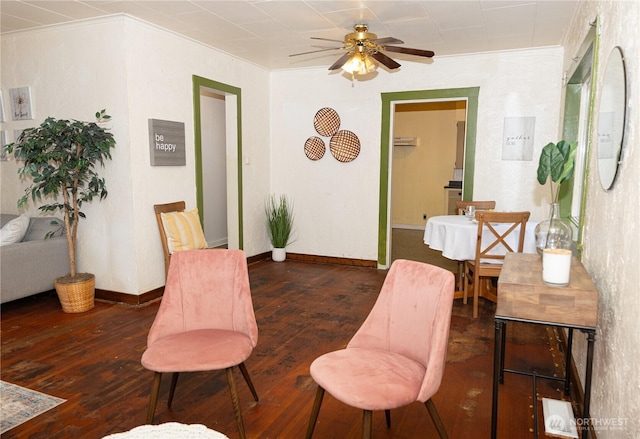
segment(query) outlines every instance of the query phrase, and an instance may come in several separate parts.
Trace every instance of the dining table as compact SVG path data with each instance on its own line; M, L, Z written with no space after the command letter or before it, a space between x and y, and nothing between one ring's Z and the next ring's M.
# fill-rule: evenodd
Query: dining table
M430 217L425 225L424 242L431 249L440 251L445 258L462 262L475 259L478 233L478 221L466 215L442 215ZM535 228L538 222L529 220L526 226L523 253L536 253ZM513 248L517 247L517 241L519 234L519 225L504 240ZM462 270L458 272L458 288L454 298L460 298L463 294ZM500 243L489 253L496 254L506 253L507 249ZM495 224L495 230L501 233L506 231L511 225L507 224ZM502 263L498 260L491 260L485 262L496 263ZM491 232L486 229L487 237L492 238ZM488 297L481 291L480 296Z

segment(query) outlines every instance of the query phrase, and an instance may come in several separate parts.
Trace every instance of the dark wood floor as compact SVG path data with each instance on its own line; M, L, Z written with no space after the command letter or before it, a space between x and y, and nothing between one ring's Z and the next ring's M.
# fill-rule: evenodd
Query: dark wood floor
M1 334L1 372L3 380L66 399L65 403L4 434L2 438L99 438L111 433L124 431L144 423L152 377L140 364L148 330L157 311L158 302L138 307L99 302L93 310L82 314L64 314L54 292L36 296L2 305ZM267 261L253 264L249 268L254 305L260 332L258 346L246 364L261 399L256 404L238 372L237 377L246 430L249 438L304 438L316 387L309 375L309 364L320 354L343 347L363 321L375 300L386 273L375 269L290 261L279 263ZM481 302L479 319L471 319L471 306L456 301L453 312L447 364L442 385L433 399L451 438L485 438L490 433L494 303ZM163 381L155 422L199 423L224 433L232 439L238 437L224 372L183 374L171 410L165 406L169 379ZM513 367L536 370L545 374L562 373L557 370L562 361L553 330L514 324L507 328L507 364ZM533 398L530 379L509 374L500 394L499 438L532 437ZM373 438L424 438L438 436L423 404L415 403L392 412L392 427L387 430L382 413L373 413ZM361 412L343 405L327 394L321 410L314 438L361 438ZM556 384L539 381L538 397L562 398Z

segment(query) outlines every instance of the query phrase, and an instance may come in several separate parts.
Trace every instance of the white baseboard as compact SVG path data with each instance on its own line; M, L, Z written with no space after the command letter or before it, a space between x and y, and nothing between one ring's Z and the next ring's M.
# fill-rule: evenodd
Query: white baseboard
M226 246L228 243L228 238L221 238L219 239L207 242L209 248L214 248L222 246Z

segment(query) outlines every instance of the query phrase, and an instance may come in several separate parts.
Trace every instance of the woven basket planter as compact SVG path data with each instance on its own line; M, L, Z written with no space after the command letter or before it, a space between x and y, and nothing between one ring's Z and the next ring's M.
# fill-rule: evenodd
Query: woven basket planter
M78 281L70 282L64 281L65 276L55 279L54 285L64 312L71 313L80 313L92 309L95 305L94 299L95 295L95 275L87 273L79 273L77 276L83 277Z

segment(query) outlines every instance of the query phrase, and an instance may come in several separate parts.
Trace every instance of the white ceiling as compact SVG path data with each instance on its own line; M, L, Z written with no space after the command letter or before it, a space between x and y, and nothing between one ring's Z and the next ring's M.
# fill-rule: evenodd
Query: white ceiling
M339 43L311 40L312 36L342 41L346 33L352 32L355 24L364 23L369 25L369 31L381 37L392 36L404 41L404 47L433 50L437 56L556 45L561 45L579 1L542 0L450 1L392 1L366 0L324 1L280 0L188 1L151 0L137 1L111 0L2 0L0 4L1 18L1 34L107 15L125 13L198 41L271 70L331 65L342 54L340 50L290 57L291 54L332 47L340 47ZM387 54L400 62L425 62L424 58L395 53Z

